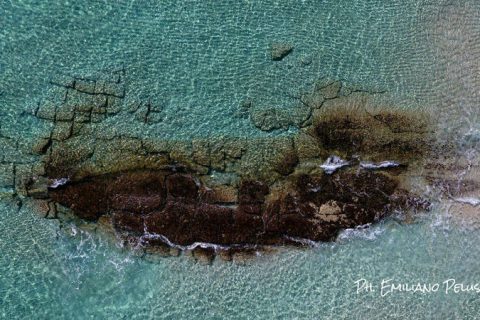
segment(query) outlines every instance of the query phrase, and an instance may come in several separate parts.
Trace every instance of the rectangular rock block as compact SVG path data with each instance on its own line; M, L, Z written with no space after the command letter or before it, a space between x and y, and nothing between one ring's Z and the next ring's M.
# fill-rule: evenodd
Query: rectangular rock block
M74 117L74 110L72 106L67 105L63 105L57 108L56 116L56 120L59 121L72 121Z
M75 82L75 90L79 90L78 91L91 94L95 93L95 81L91 80L77 79Z

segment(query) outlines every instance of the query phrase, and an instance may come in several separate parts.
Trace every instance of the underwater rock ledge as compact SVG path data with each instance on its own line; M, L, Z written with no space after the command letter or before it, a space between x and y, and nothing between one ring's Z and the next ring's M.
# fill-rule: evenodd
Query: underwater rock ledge
M108 134L102 125L105 119L124 113L135 117L137 110L146 107L142 123L147 126L155 108L151 102L139 102L134 112L122 102L126 94L122 86L124 70L120 70L110 84L104 80L99 86L94 80L70 79L65 84L55 83L64 98L54 107L40 105L35 111L36 116L52 124L50 131L34 145L34 151L41 156L41 169L35 174L22 177L24 193L43 202L47 218L59 218L62 212L68 212L79 218L109 226L122 238L145 247L170 246L184 248L200 243L203 250L210 245L218 251L250 249L264 246L294 244L300 245L313 241L333 241L341 230L377 221L392 213L428 209L429 202L409 190L409 177L432 150L433 143L428 115L399 108L373 107L369 104L372 94L350 91L345 95L340 94L341 85L335 82L316 88L306 97L299 108L305 108L309 119L302 119L298 133L290 137L256 138L216 137L183 141L166 140ZM324 171L325 160L344 159L341 166Z

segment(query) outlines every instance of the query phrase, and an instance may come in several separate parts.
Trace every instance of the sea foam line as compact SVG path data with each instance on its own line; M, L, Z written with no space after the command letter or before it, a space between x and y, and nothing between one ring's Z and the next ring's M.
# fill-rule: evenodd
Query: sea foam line
M480 200L479 198L469 197L461 197L459 198L454 198L453 200L460 203L468 204L474 207L478 206L480 204Z
M340 157L334 155L329 157L328 157L326 161L321 165L320 166L325 172L327 174L331 174L335 172L337 170L343 167L348 166L350 165L350 161L345 160L340 158Z
M364 169L374 170L378 169L391 168L400 166L400 163L393 161L383 161L378 163L366 162L360 162L360 167Z
M220 250L226 250L235 248L248 249L254 249L258 247L257 245L240 244L222 245L212 243L204 242L195 242L189 245L185 246L177 244L168 239L166 236L159 234L146 232L141 236L141 240L155 239L159 239L166 244L171 247L179 249L183 251L188 250L192 250L199 247L204 249L209 248L213 248L215 251Z

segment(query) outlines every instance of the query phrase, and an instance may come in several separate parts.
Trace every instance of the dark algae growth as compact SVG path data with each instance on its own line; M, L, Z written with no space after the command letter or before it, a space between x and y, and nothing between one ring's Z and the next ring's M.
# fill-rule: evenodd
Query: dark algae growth
M152 121L156 109L151 102L139 102L133 107L122 102L126 95L121 82L122 72L109 83L71 79L63 83L55 83L67 97L53 108L41 104L34 112L39 117L51 122L53 127L33 148L43 159L39 173L24 177L25 192L43 203L48 217L60 217L66 214L106 226L129 243L146 247L171 247L183 249L195 247L209 256L213 251L250 250L267 246L307 244L311 241L333 241L341 230L375 222L393 213L428 209L428 201L408 190L408 182L413 168L421 165L431 141L427 115L402 109L372 107L369 102L373 93L348 90L341 94L342 82L330 81L303 95L294 112L286 113L280 118L268 116L262 120L259 130L295 126L298 132L290 136L247 138L228 137L182 140L130 137L105 133L101 126L104 120L122 113L130 114L145 125ZM254 126L258 110L254 107L248 111ZM161 110L154 119L161 119Z
M81 219L96 220L104 215L109 215L116 230L131 236L142 236L146 234L162 235L173 243L185 246L200 242L224 245L240 244L271 245L288 243L296 238L317 241L329 241L334 239L339 230L377 221L396 208L405 208L408 204L408 194L403 190L398 190L398 181L384 173L365 171L358 174L353 169L330 176L305 174L291 177L280 190L270 190L269 186L259 181L243 181L237 190L237 202L223 203L212 194L211 189L200 182L195 174L166 171L141 170L87 178L49 190L49 197L54 201L73 210Z

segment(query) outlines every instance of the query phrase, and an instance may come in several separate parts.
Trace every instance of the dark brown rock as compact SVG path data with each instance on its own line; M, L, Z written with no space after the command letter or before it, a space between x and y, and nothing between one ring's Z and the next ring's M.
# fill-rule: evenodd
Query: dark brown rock
M234 209L217 205L203 204L198 207L196 215L196 225L191 226L194 229L199 229L195 231L199 236L199 241L221 244L230 244L231 232L235 222L234 217L235 211Z
M304 174L293 177L284 190L273 194L268 185L260 181L244 180L238 188L238 206L226 206L209 202L209 198L199 197L199 189L207 189L197 183L191 174L149 170L121 172L117 174L93 177L67 183L49 191L49 197L56 202L70 208L82 219L95 220L104 215L111 215L114 229L132 240L147 233L155 236L158 241L165 242L165 238L172 243L185 246L198 242L226 245L276 245L295 242L297 238L318 241L329 241L335 238L340 230L375 221L385 215L394 208L421 207L421 200L413 201L406 191L398 190L398 182L388 175L380 172L351 168L331 175L315 174Z
M108 213L108 203L107 186L105 180L92 178L93 179L72 184L70 184L64 187L60 187L49 191L50 198L56 202L73 210L80 218L88 220L96 220L102 215Z
M173 174L168 176L166 182L167 190L169 195L174 197L178 197L190 199L196 199L198 196L198 188L197 184L194 179L190 175L182 174Z
M137 214L127 212L117 211L112 213L112 220L114 228L118 231L127 232L136 235L142 235L144 232L144 224L143 217Z
M239 204L249 204L264 203L265 197L269 192L268 186L263 183L259 181L243 181L239 188Z
M108 185L108 189L110 208L117 210L123 210L145 214L154 210L161 209L164 205L166 200L165 173L157 172L138 171L140 172L126 173L112 178Z

